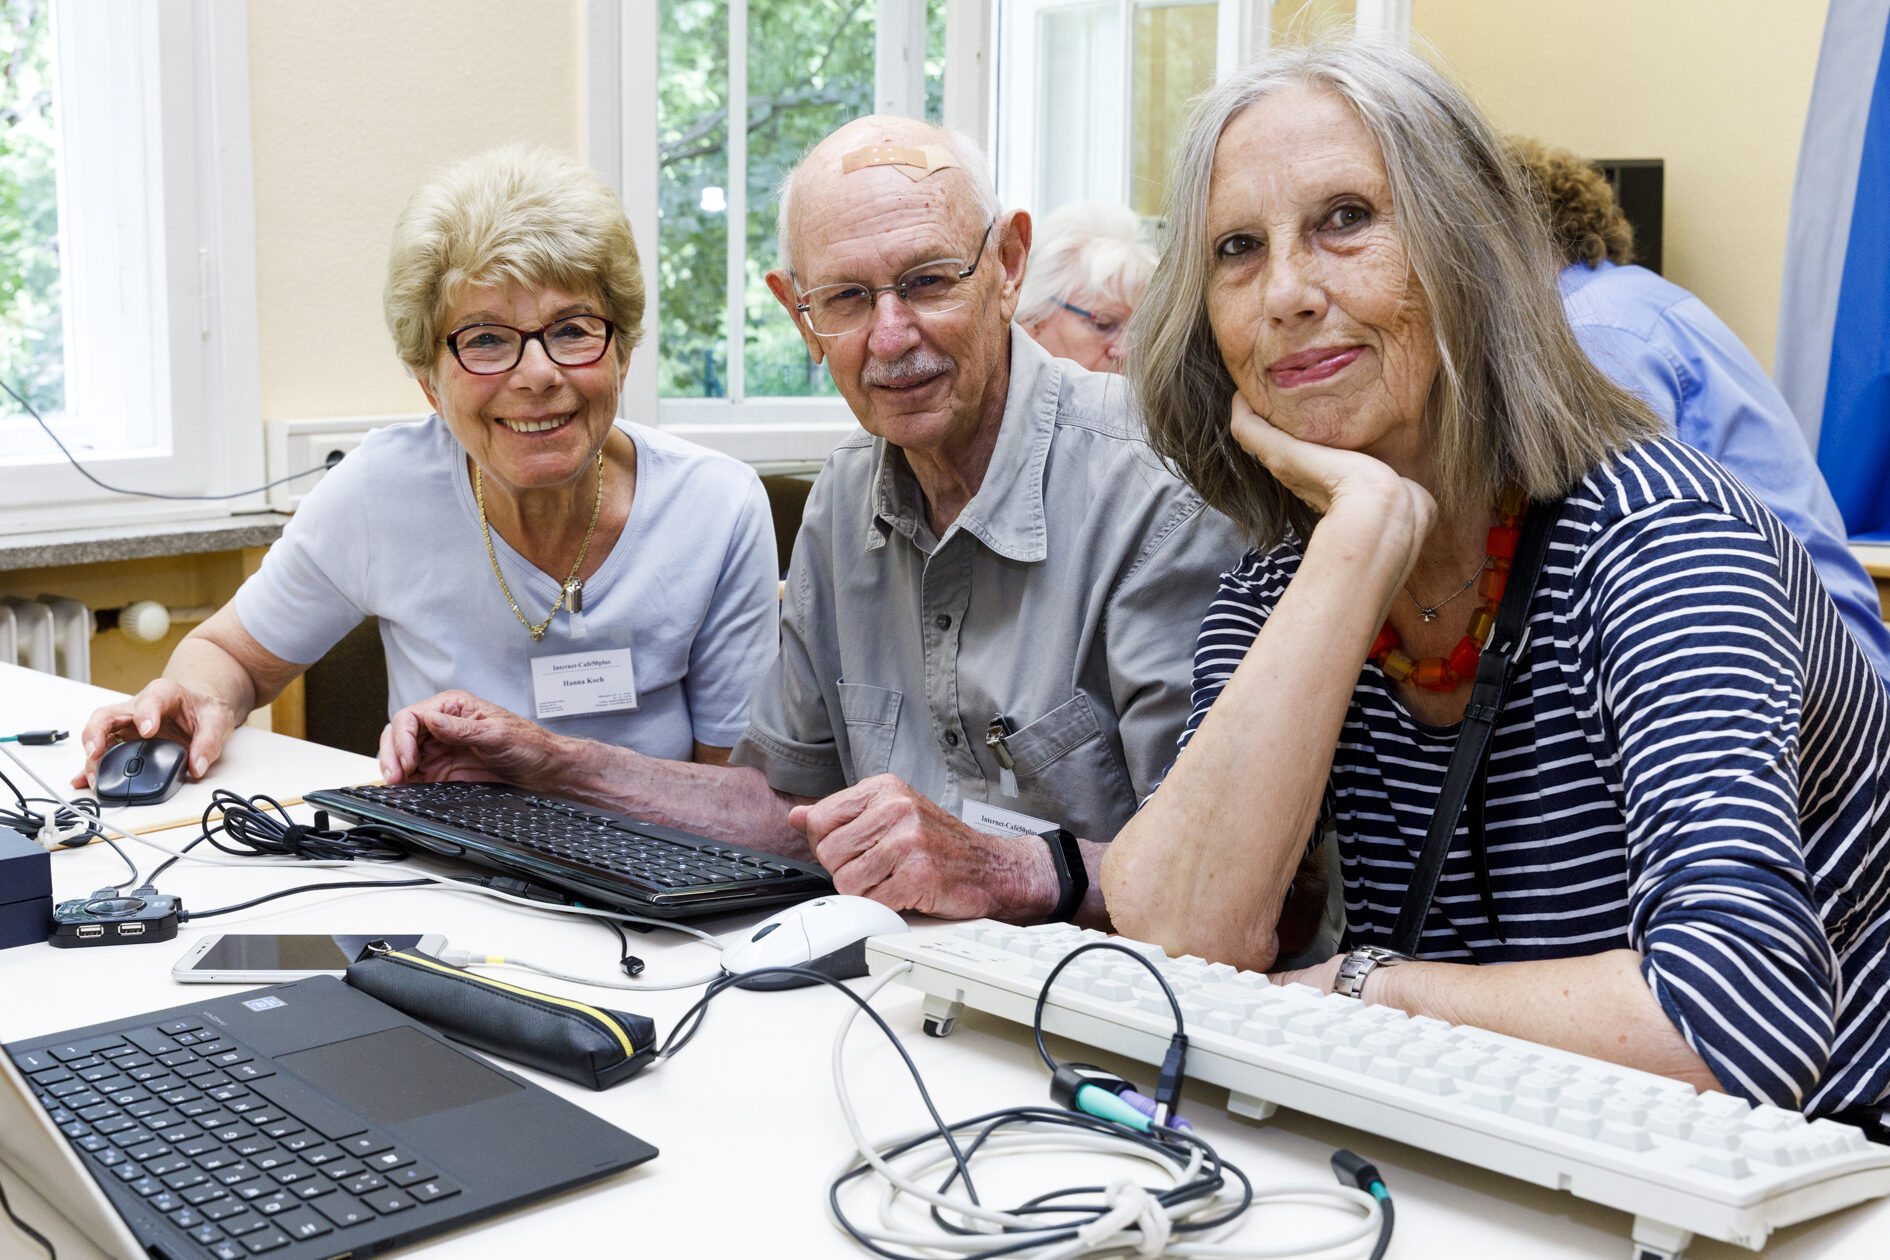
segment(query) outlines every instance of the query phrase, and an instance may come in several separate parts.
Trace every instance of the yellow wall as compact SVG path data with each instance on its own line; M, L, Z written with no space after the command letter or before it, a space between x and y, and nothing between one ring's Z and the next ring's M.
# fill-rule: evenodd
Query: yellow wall
M262 406L265 419L425 411L425 399L394 356L380 308L392 223L412 191L444 163L502 143L541 143L583 156L583 0L324 0L317 4L254 0L248 6Z
M1736 331L1768 371L1772 364L1791 190L1827 5L1819 0L1413 0L1413 41L1428 40L1498 124L1593 157L1657 157L1665 160L1664 274L1699 295Z

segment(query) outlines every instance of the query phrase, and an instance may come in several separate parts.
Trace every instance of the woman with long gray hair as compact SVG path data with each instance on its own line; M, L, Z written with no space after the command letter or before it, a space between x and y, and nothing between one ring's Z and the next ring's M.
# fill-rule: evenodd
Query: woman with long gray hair
M1128 366L1156 447L1214 505L1248 529L1255 547L1225 580L1198 639L1194 710L1171 773L1107 854L1102 881L1117 929L1168 948L1258 968L1272 965L1283 893L1310 837L1337 828L1353 951L1286 978L1821 1114L1875 1107L1890 1085L1890 1027L1877 1007L1890 981L1890 698L1839 619L1802 547L1742 486L1706 457L1665 438L1645 404L1608 381L1583 354L1561 312L1550 245L1517 170L1467 97L1417 57L1342 44L1283 53L1235 75L1197 105L1172 181L1171 240L1136 318ZM1463 807L1460 816L1442 796L1459 742ZM1435 893L1417 871L1437 814ZM1532 585L1527 557L1538 539L1544 558Z

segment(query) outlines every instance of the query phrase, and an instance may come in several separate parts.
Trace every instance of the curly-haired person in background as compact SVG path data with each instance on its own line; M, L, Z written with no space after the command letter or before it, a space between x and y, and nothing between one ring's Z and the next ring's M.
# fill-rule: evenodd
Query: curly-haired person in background
M1610 379L1641 396L1679 438L1731 470L1801 541L1847 625L1880 676L1890 683L1890 639L1873 583L1846 545L1846 532L1838 509L1787 402L1741 340L1696 295L1633 263L1633 231L1604 176L1578 154L1514 135L1505 142L1526 173L1532 191L1548 222L1563 264L1558 283L1567 315L1582 347Z

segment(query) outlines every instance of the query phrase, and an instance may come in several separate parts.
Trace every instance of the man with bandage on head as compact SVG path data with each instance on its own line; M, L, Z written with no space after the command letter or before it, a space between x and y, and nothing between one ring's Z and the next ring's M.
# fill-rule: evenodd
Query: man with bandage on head
M833 451L811 493L785 587L780 658L751 703L750 726L725 767L671 762L556 734L461 693L446 693L395 715L380 754L387 780L494 777L737 843L821 861L840 890L940 917L1104 921L1097 874L1101 853L1166 767L1189 712L1193 635L1221 574L1242 552L1236 528L1170 475L1150 452L1118 376L1091 373L1046 353L1013 323L1032 227L1025 211L1000 212L982 156L968 141L916 120L870 116L845 125L808 152L783 185L779 218L781 266L767 281L865 430Z

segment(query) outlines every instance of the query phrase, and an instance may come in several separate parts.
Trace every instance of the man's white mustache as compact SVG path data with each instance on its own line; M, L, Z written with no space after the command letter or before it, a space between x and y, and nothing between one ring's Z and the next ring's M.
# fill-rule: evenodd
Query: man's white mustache
M861 383L871 386L893 386L953 371L956 362L948 356L922 347L917 347L893 361L869 360L861 371Z

